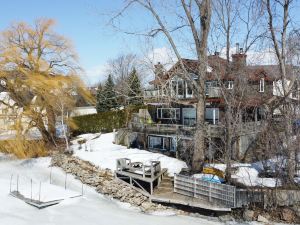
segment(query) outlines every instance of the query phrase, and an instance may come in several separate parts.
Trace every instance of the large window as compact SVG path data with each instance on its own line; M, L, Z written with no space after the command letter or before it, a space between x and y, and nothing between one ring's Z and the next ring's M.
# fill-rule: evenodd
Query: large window
M153 149L165 151L176 151L176 143L175 138L171 137L159 136L153 136L149 135L148 138L148 147L149 149Z
M219 108L206 108L205 117L206 121L212 124L218 124L219 118Z
M232 81L227 81L226 84L226 88L229 89L233 89L233 86L234 82Z
M171 93L172 97L183 98L184 96L185 88L184 81L181 79L176 77L171 80Z
M183 108L182 111L183 125L190 126L194 126L196 123L196 109L194 108Z
M265 86L265 82L264 78L262 78L260 79L259 88L259 92L264 92Z
M170 119L179 120L180 118L180 109L178 108L158 108L157 111L157 118L160 119Z

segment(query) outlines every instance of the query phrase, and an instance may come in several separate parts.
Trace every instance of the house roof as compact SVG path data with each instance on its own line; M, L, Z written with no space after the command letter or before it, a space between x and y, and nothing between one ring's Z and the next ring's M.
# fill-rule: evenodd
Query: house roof
M247 76L249 81L259 81L263 76L266 81L274 81L280 78L280 73L278 65L246 65L241 67L237 70L234 65L234 62L231 61L229 66L230 72L227 73L228 67L227 60L217 55L208 56L208 68L206 76L206 80L234 80L238 76L243 75ZM159 76L156 76L155 80L149 82L150 84L155 85L159 85L163 84L173 76L175 75L179 75L182 70L181 66L178 61L170 70L164 73ZM184 66L188 73L196 74L199 66L199 61L191 59L182 59ZM287 67L288 77L292 76L291 69L293 67L289 66ZM246 60L246 55L243 54L245 58Z

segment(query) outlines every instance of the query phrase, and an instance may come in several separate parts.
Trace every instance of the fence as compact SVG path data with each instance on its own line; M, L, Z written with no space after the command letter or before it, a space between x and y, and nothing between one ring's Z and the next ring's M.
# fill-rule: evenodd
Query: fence
M201 199L209 202L213 204L216 204L231 208L236 208L236 187L234 186L216 183L205 181L195 178L188 177L183 175L175 174L174 177L174 192L184 195L192 197Z

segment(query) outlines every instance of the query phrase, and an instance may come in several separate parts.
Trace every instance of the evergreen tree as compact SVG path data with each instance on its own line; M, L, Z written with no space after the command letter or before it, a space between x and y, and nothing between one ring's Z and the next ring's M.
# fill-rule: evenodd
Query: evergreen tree
M115 86L111 75L109 75L107 80L105 83L104 87L103 87L100 85L97 92L97 102L96 106L97 112L104 112L109 111L113 109L115 109L119 106L117 100L117 96L115 90Z
M96 107L97 113L106 111L105 106L105 102L104 89L100 83L97 90L96 101Z
M129 88L128 93L128 104L133 105L141 105L143 102L141 86L141 83L136 70L135 67L130 74L128 78L128 84Z

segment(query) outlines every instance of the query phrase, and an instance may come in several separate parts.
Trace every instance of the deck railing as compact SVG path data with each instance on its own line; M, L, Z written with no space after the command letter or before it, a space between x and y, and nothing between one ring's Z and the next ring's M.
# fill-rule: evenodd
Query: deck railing
M213 204L220 205L231 208L236 208L236 187L234 186L223 184L216 183L205 181L195 178L177 174L174 174L174 192L191 197L197 198L211 203Z

